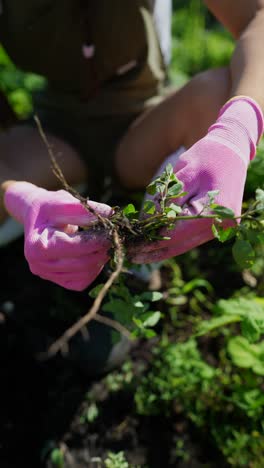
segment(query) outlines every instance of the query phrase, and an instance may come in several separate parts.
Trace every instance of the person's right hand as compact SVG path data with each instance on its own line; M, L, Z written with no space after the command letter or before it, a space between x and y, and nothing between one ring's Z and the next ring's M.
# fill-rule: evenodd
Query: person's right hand
M79 231L77 226L89 226L97 220L97 216L87 211L80 201L64 190L54 191L45 190L27 182L13 182L7 185L4 197L5 207L12 216L24 225L25 237L25 245L24 250L31 272L43 278L66 288L78 291L85 289L98 275L109 258L108 252L111 246L111 242L106 233L99 229L94 229ZM99 214L104 217L109 217L112 213L111 207L104 204L88 201L88 205Z
M243 195L247 172L248 164L255 157L257 144L263 133L264 123L262 110L254 100L246 96L237 96L228 101L221 109L217 120L209 129L207 134L179 157L173 165L173 170L178 179L183 183L184 191L188 193L184 197L172 200L182 208L181 216L193 217L197 219L176 220L173 230L162 229L159 234L170 238L169 240L143 241L132 244L128 247L128 254L131 261L135 263L146 263L159 262L171 257L179 255L214 238L212 230L213 219L205 218L201 219L197 218L208 202L208 192L219 192L215 197L215 203L228 208L232 210L238 220L241 214ZM234 221L226 219L223 223L223 228L234 225Z

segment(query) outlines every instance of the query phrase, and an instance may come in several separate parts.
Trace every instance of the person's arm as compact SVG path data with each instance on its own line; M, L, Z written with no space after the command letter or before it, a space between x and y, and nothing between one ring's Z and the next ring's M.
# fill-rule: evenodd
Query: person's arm
M264 79L264 58L263 54L264 34L264 0L240 0L240 2L227 0L204 0L204 2L210 10L218 19L232 34L237 41L236 47L230 63L230 67L232 80L232 86L231 97L241 95L246 95L256 100L264 112L264 91L263 87Z
M186 196L175 200L182 208L182 215L194 217L200 214L208 199L208 191L217 191L216 203L231 208L238 219L241 213L243 194L249 162L253 159L256 153L256 148L264 129L264 92L263 88L264 76L263 46L264 40L264 0L260 1L241 0L240 2L232 2L228 0L205 0L206 4L215 15L232 33L237 40L237 44L230 65L231 83L230 100L225 103L220 110L217 120L209 128L207 134L192 146L178 158L170 159L175 174L183 183ZM161 231L162 235L168 236L169 240L144 243L131 246L129 250L130 258L136 263L145 263L158 262L164 259L181 254L213 238L212 228L212 221L208 219L192 219L176 222L174 230L166 232Z

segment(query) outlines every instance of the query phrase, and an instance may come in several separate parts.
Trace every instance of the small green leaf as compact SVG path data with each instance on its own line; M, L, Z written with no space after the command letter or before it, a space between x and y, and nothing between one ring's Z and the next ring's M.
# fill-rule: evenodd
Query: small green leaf
M137 213L137 211L134 205L132 204L128 204L123 210L123 214L129 217L130 216Z
M146 188L146 192L150 195L155 195L157 192L156 182L153 182L149 184Z
M143 210L146 214L154 214L156 210L156 206L154 202L150 200L148 200L144 203Z
M97 418L99 414L99 411L97 406L96 403L92 403L89 407L86 413L86 420L91 423L95 421Z
M236 234L236 229L231 227L225 228L224 228L221 226L213 224L212 226L212 230L214 235L219 241L223 243L229 240L235 236Z
M233 256L235 260L239 265L242 268L249 268L253 265L255 258L255 253L249 241L244 240L240 239L236 239L236 241L233 246L232 250Z
M97 297L104 285L105 284L100 284L95 287L89 292L89 296L94 299Z
M216 197L219 193L221 191L217 190L211 190L213 191L208 191L207 194L209 199L209 203L211 204L214 203L215 196Z
M146 301L155 302L161 300L163 298L163 294L157 291L149 291L142 293L141 296L140 296L143 301L146 300Z
M158 311L148 311L141 315L142 325L145 327L153 327L157 324L161 317L161 313Z
M241 323L241 327L242 335L251 343L257 342L259 339L262 331L259 326L257 322L254 318L255 317L245 317Z
M51 461L54 466L54 467L59 468L63 468L64 466L64 458L63 454L61 450L57 448L56 448L52 450L50 457Z
M172 167L171 163L170 163L166 165L165 172L168 176L173 175L174 175L173 170L173 165Z
M136 313L138 309L131 302L127 302L121 299L116 298L111 300L102 306L102 310L105 312L109 312L113 314L115 319L119 321L124 324L129 324L134 313Z
M175 212L175 213L180 214L182 212L182 208L178 205L174 203L171 203L169 206L170 210L176 211Z
M181 193L183 186L184 185L180 182L174 184L168 189L167 196L169 198L173 198L177 196Z
M258 203L257 206L257 210L264 210L264 190L263 190L259 188L256 191L256 199Z
M133 302L134 307L139 308L143 310L145 308L145 304L141 301L137 299Z
M215 214L220 217L225 219L227 218L229 219L233 219L235 216L234 211L226 207L220 205L216 205L213 210L213 214Z
M247 228L245 232L244 230L244 234L246 238L251 244L252 246L256 245L259 241L259 235L258 231L252 230L254 229L249 229Z
M230 324L234 323L239 322L243 319L238 315L224 315L222 316L213 318L210 320L204 320L200 322L197 328L197 336L202 336L221 327L221 328Z
M250 344L248 340L241 336L237 336L230 339L228 343L228 351L234 364L242 368L250 368L258 375L264 376L264 355L263 342L259 344Z
M145 329L144 332L144 337L148 339L155 337L157 335L155 331L151 329Z
M176 212L173 210L169 210L166 214L167 218L171 219L175 219L176 217Z
M212 226L212 230L214 237L218 239L219 241L219 234L217 226L214 224Z
M184 285L182 290L183 294L187 294L198 288L205 288L209 293L213 291L213 288L211 284L206 280L202 278L195 278Z

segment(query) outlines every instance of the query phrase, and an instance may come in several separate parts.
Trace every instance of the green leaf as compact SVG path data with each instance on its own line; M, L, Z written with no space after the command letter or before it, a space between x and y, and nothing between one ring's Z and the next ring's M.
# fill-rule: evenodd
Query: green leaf
M239 315L244 318L250 316L256 318L260 322L264 322L264 300L258 297L250 298L246 298L241 297L237 298L233 298L226 300L222 299L218 301L214 307L213 312L218 314Z
M234 364L239 367L244 368L250 368L258 375L264 376L264 342L257 344L250 344L248 340L241 336L237 336L230 339L228 343L228 351Z
M173 165L172 167L171 163L170 163L166 165L165 171L166 175L171 176L169 175L174 175L173 169Z
M166 217L170 219L175 219L176 217L176 212L173 210L168 210L170 211L166 212Z
M140 297L141 297L142 301L147 300L145 301L155 302L161 300L163 298L163 294L157 291L149 291L142 293Z
M143 210L146 214L154 214L156 210L156 206L154 202L150 200L148 200L144 203Z
M222 316L213 318L210 320L204 320L198 324L197 331L197 336L201 336L206 334L218 328L226 326L232 323L240 322L242 320L241 316L237 315L224 315Z
M146 188L146 192L150 195L155 195L157 192L156 182L151 182Z
M144 310L145 306L145 304L141 301L137 299L134 301L133 302L133 306L138 309L138 308Z
M205 288L208 292L212 292L213 290L213 288L211 284L206 280L202 278L195 278L184 285L182 289L183 294L187 294L194 290L198 288Z
M264 190L263 190L259 188L256 191L256 199L258 203L257 205L257 209L260 210L264 210Z
M232 250L233 256L235 260L239 265L242 268L249 268L253 265L255 258L255 253L249 241L244 240L240 239L236 239L236 241L233 246Z
M223 227L213 224L212 229L214 235L219 241L223 243L229 240L235 236L236 234L236 229L231 227L229 227L225 229Z
M255 230L247 228L245 232L244 230L244 234L246 238L246 240L248 240L251 244L252 246L257 245L255 244L259 243L259 232Z
M221 192L218 190L211 190L213 191L208 191L207 193L208 199L209 197L209 202L210 204L214 203L214 201L215 197Z
M144 332L144 337L148 339L155 337L157 335L155 331L151 329L145 329Z
M94 299L97 297L104 285L105 284L100 284L95 287L89 292L89 296Z
M170 210L176 211L174 212L178 214L182 212L182 208L178 205L174 203L171 203L169 206Z
M136 214L138 212L133 204L128 204L123 210L123 214L129 217L130 216L133 214Z
M220 240L219 238L219 234L217 226L214 224L212 226L212 230L214 237L218 239L219 240Z
M139 311L139 307L136 306L132 303L127 302L121 299L116 298L111 300L107 303L102 306L102 310L105 312L109 312L113 314L116 320L117 320L124 324L129 324L131 321L133 315ZM140 309L144 311L144 308Z
M96 403L91 403L86 413L86 420L91 423L95 421L99 415L99 411L97 406Z
M163 193L166 187L166 183L160 182L159 181L156 185L157 192L162 193Z
M153 327L157 324L161 317L161 313L158 311L148 311L141 315L140 317L142 321L142 325L145 327Z
M180 182L174 184L168 189L167 196L169 198L173 198L177 196L181 193L183 186L184 185Z
M50 456L52 464L57 468L63 468L64 466L64 457L62 452L60 449L56 448L57 449L53 449Z
M233 219L235 216L234 211L230 209L220 205L217 205L213 210L213 214L215 214L220 217L226 219L226 218L231 219Z
M250 343L253 343L259 340L261 335L261 328L258 323L256 319L253 317L245 317L242 322L241 324L241 328L242 334Z

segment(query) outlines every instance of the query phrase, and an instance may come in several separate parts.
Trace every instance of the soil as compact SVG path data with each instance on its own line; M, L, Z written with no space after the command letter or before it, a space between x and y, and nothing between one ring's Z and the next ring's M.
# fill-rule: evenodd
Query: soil
M78 315L88 309L88 292L78 293L65 290L47 281L42 280L31 274L23 254L23 239L19 239L11 245L1 250L1 264L2 268L0 306L0 367L1 371L0 392L0 468L52 468L50 453L53 447L59 447L64 454L64 468L104 467L103 461L109 451L118 452L123 450L131 466L158 468L165 467L196 468L217 466L225 466L217 452L211 447L207 437L197 433L181 415L149 417L138 416L135 411L132 391L128 387L113 393L108 390L104 376L92 380L61 355L45 361L39 361L36 356L39 351L43 351L47 345L47 336L52 328L53 336L59 335L61 331L61 323L57 318L58 314L69 310ZM152 342L140 342L135 345L131 352L132 365L135 372L148 365L151 355ZM100 403L100 416L92 423L83 423L82 416L88 408L87 392L92 391ZM176 456L174 450L178 437L184 439L192 458L186 462ZM224 282L226 295L230 283L226 277L217 279L220 288ZM208 253L205 249L203 257L204 267L208 268ZM232 275L232 282L241 282L241 277Z

